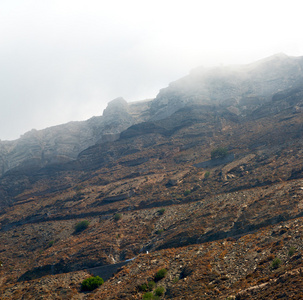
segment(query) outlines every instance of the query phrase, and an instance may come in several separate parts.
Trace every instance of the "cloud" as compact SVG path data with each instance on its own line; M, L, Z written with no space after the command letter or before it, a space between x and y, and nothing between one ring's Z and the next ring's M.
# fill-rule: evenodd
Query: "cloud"
M108 101L120 96L129 101L155 97L159 89L165 87L170 82L186 75L191 69L201 65L207 66L234 63L246 63L279 52L285 52L290 55L301 55L303 51L303 43L300 38L300 18L299 1L288 1L287 5L271 1L200 1L156 0L151 2L130 0L130 1L57 0L51 1L17 0L13 1L2 1L0 5L0 21L5 26L0 26L0 81L0 139L13 139L33 128L39 129L73 120L83 120L95 115L101 115Z

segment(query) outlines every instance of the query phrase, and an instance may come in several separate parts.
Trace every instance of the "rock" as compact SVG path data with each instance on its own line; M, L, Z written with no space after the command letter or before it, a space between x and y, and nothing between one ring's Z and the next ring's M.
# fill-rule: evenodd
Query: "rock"
M136 120L142 120L140 105L136 104L136 116L128 112L129 106L123 98L117 98L109 103L102 116L92 118L86 121L76 122L71 122L64 124L47 128L43 130L32 130L26 133L16 140L12 141L0 141L0 176L6 172L13 169L20 169L35 167L40 168L48 165L57 164L61 164L68 161L75 160L80 152L97 143L102 143L113 142L119 138L121 132L137 122ZM146 103L144 103L141 108L146 110Z
M194 70L188 75L174 82L170 83L168 87L161 90L154 101L151 104L151 110L152 120L157 120L165 118L181 108L190 105L200 104L201 105L220 105L233 106L232 113L237 113L236 107L242 112L248 109L257 108L262 104L270 101L275 93L288 89L301 83L303 79L303 57L290 57L284 54L277 54L270 57L251 64L238 66L225 66L207 69L205 68L198 68Z

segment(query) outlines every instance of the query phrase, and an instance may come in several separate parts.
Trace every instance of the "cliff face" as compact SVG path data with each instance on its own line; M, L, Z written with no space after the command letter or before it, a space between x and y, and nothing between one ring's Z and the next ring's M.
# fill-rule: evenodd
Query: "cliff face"
M97 143L101 143L115 140L119 137L119 133L142 119L141 114L146 105L139 106L136 104L129 104L122 98L117 98L109 103L102 116L92 118L86 121L73 122L48 128L43 130L33 130L26 133L18 139L14 141L0 141L0 176L6 172L15 168L20 169L40 168L52 164L64 163L76 159L79 153L85 149ZM134 107L134 113L132 113L132 107Z
M248 65L220 67L210 69L200 68L195 69L187 76L172 83L166 88L161 90L151 106L152 119L161 119L166 117L181 108L187 105L194 104L219 105L230 108L235 114L244 114L249 111L258 107L265 102L271 101L273 94L283 90L301 85L303 81L303 57L289 57L283 54L278 54L273 56Z
M210 69L198 68L185 77L173 82L166 88L162 89L154 100L134 103L128 103L122 98L117 98L109 103L102 116L92 118L82 122L72 122L38 131L33 130L25 134L18 140L0 142L0 176L10 170L17 168L21 169L38 168L53 164L64 163L76 159L80 152L91 146L117 140L122 132L133 125L143 122L150 122L136 127L123 134L123 137L144 130L154 131L159 130L168 133L167 127L171 125L152 123L156 121L166 119L182 108L204 105L206 111L210 109L220 111L227 114L235 119L247 116L257 118L266 113L270 113L273 109L284 109L294 97L302 93L303 73L303 57L289 57L283 54L278 54L248 65L238 66L219 67ZM278 99L286 93L290 95L289 101L277 108L277 101L274 107L270 104L272 100Z

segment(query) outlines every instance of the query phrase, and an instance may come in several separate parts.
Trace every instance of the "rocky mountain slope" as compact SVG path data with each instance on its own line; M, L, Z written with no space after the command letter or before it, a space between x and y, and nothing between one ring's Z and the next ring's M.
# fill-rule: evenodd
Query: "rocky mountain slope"
M116 131L102 132L90 146L71 159L35 166L13 168L5 172L0 179L0 237L0 291L1 299L142 299L147 292L141 286L156 280L152 290L162 286L165 292L160 299L301 299L303 230L303 90L301 69L302 59L278 55L247 66L217 70L198 71L162 90L155 100L132 106L120 99L115 101L116 108L110 106L99 120L118 114L128 125L115 124ZM81 282L92 274L98 274L108 279L101 287L90 293L81 292ZM229 152L226 158L211 159L211 152L221 146ZM164 278L155 280L155 273L164 268L168 271ZM76 225L83 221L89 221L88 227L77 232ZM107 264L116 271L114 275L108 275ZM104 138L107 133L117 135Z
M265 103L271 103L272 97L280 91L291 91L302 88L303 78L303 57L289 57L284 54L278 54L248 65L219 67L210 69L200 68L195 69L187 76L172 83L168 87L161 90L156 98L152 100L133 103L128 103L122 98L117 98L109 103L102 116L92 118L83 122L72 122L38 131L34 130L28 132L15 141L0 141L0 175L14 168L40 168L50 164L62 163L76 159L79 153L88 147L96 144L116 140L120 133L132 125L147 121L152 121L164 119L170 116L175 112L182 108L194 105L220 106L226 109L235 116L243 116L248 114Z
M139 122L145 119L145 112L148 107L148 101L140 103L133 103L129 104L122 98L117 98L109 103L102 116L94 117L86 121L73 122L48 128L43 130L33 130L24 134L18 139L14 141L0 141L0 174L2 175L10 170L40 168L49 165L67 162L76 159L79 153L88 147L97 143L102 143L115 140L119 137L119 133L130 126Z

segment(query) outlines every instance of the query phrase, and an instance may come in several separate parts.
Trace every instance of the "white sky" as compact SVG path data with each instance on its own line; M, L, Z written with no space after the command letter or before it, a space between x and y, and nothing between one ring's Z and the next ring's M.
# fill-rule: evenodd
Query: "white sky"
M84 120L96 115L101 115L107 103L114 98L122 96L128 101L139 100L155 97L160 89L166 87L170 82L188 74L190 70L201 65L210 66L223 64L248 63L279 52L294 56L303 56L302 19L301 1L241 0L196 0L155 0L151 1L121 0L0 0L0 139L14 139L32 128L40 129L74 120Z

